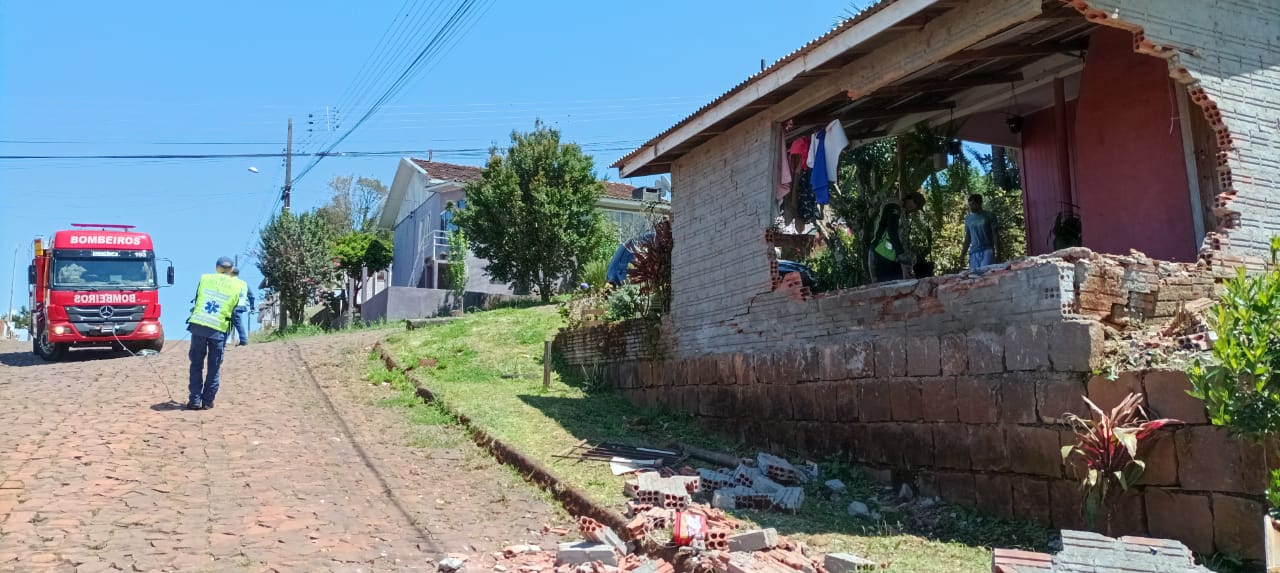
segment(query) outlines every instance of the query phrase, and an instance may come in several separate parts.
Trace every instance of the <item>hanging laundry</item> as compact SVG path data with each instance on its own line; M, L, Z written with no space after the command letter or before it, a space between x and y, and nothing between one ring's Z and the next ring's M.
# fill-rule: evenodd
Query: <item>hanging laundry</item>
M779 151L781 154L779 183L775 191L775 200L780 201L790 193L792 180L792 174L788 159L786 140L784 132L780 137L780 144Z
M810 158L813 163L813 170L811 176L811 183L818 204L828 204L830 200L829 187L838 180L838 165L840 153L848 144L847 137L839 120L833 120L823 129L814 134L816 145L810 147Z

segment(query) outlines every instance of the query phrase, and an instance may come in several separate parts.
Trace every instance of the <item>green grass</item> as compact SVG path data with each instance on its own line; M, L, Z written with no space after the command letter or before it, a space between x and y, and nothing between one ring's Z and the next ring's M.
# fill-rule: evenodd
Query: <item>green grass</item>
M434 367L419 367L414 372L443 400L496 437L532 456L562 479L601 502L620 509L626 501L622 493L623 478L612 475L606 463L580 462L555 457L580 441L612 441L657 447L675 440L729 452L736 448L726 437L707 434L688 416L634 406L619 394L598 388L593 373L565 367L553 375L549 389L542 388L542 344L563 324L553 306L528 309L507 309L471 314L457 321L392 335L386 342L403 365L414 365L427 358L438 361ZM1051 535L1039 527L982 516L966 509L941 505L926 514L898 512L887 502L878 509L885 516L879 524L857 519L846 514L848 502L856 498L872 505L882 491L853 468L830 462L823 466L823 479L841 478L851 491L839 499L823 499L820 483L811 485L803 509L797 516L776 512L737 512L736 516L801 540L822 552L851 551L888 564L893 572L989 571L991 547L1016 547L1045 551ZM375 364L370 369L398 387L410 384L404 377Z
M310 324L302 324L292 325L284 332L272 330L260 330L250 333L250 342L261 343L319 336L330 334L338 334L361 330L384 330L402 328L403 324L399 322L390 323L383 321L370 323L356 322L351 328L340 330L326 330L318 326Z

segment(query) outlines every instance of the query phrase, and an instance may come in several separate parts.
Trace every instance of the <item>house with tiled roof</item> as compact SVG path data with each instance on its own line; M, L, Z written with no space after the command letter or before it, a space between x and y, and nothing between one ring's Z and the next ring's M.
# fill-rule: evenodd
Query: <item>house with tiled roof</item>
M370 300L363 316L388 319L415 318L435 315L444 300L445 276L443 259L447 252L447 232L452 228L447 207L451 204L465 207L467 185L480 181L484 168L406 157L401 159L378 221L379 228L394 232L394 252L388 289ZM649 212L669 212L669 201L656 189L605 181L605 194L597 201L597 207L619 230L621 242L633 237L647 229ZM480 296L513 296L510 285L495 281L485 272L488 262L469 255L467 292Z

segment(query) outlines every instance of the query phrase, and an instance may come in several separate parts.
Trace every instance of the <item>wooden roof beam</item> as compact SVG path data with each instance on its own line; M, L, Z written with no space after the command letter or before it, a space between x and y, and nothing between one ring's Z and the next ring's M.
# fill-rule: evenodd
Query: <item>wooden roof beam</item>
M857 99L867 97L914 95L922 93L945 91L952 91L984 86L1015 83L1024 79L1021 73L1003 74L966 77L956 79L940 80L926 80L886 86L864 96L853 90L849 90L847 94L850 99Z
M1004 45L985 48L967 50L945 57L940 61L950 63L1009 58L1065 54L1087 50L1087 42L1079 41L1056 44L1028 46L1014 45Z

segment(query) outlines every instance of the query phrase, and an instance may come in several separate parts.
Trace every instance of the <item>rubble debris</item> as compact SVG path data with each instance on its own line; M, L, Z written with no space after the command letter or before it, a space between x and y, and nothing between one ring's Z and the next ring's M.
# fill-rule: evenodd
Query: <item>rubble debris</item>
M834 494L842 494L847 491L847 487L840 479L832 479L825 482L824 484L829 491Z
M1062 530L1062 550L1055 555L1014 550L994 549L992 570L1004 573L1047 573L1051 571L1065 572L1069 571L1120 570L1136 572L1175 571L1191 573L1208 573L1209 569L1196 564L1192 552L1183 544L1173 540L1126 536L1117 539L1090 532Z
M860 501L852 501L847 508L848 515L859 517L870 517L872 513L868 505Z
M804 500L804 490L800 487L784 487L771 495L770 499L773 506L779 509L795 512L799 510Z
M729 551L742 552L749 552L760 551L775 548L779 543L779 537L775 528L768 528L740 533L729 537L727 547Z
M704 491L713 491L734 486L736 483L734 476L728 473L707 469L699 469L698 472L701 482L701 486Z
M771 494L777 491L784 486L774 481L764 474L760 469L744 465L740 465L734 472L734 477L737 484L754 490L760 493Z
M506 558L511 558L520 555L531 553L538 553L542 552L542 547L535 545L512 545L505 548L504 547L503 554Z
M768 494L761 493L748 487L740 486L716 490L713 495L712 506L719 509L766 509L773 504L772 497Z
M628 571L631 573L674 573L674 567L670 562L659 559L643 562Z
M673 542L678 546L690 546L696 541L704 541L707 533L707 520L705 516L697 513L680 511L676 512L673 525Z
M784 484L791 485L807 482L809 478L808 472L799 470L783 458L760 451L757 456L757 466L760 471L771 480Z
M903 483L898 493L898 497L903 500L909 500L913 499L915 495L913 490L909 484Z
M876 562L848 553L833 553L827 555L824 561L824 565L828 573L848 573L853 571L875 569L879 566Z
M448 558L441 560L438 565L438 570L447 573L453 573L462 570L464 566L464 560L456 557L448 557Z
M728 530L721 528L710 528L706 535L705 548L710 551L728 551L730 546L729 541L729 534Z
M613 547L606 544L586 541L559 543L556 558L556 565L578 565L586 563L599 562L614 567L618 566L618 556Z
M616 458L622 458L638 465L646 465L656 467L672 464L684 459L684 455L679 451L629 446L622 444L607 442L596 445L590 445L586 441L582 441L560 454L556 454L554 457L579 460L606 461L611 462Z
M607 545L612 547L621 555L625 555L629 553L627 545L614 531L595 520L589 517L583 516L579 518L579 531L586 540Z

